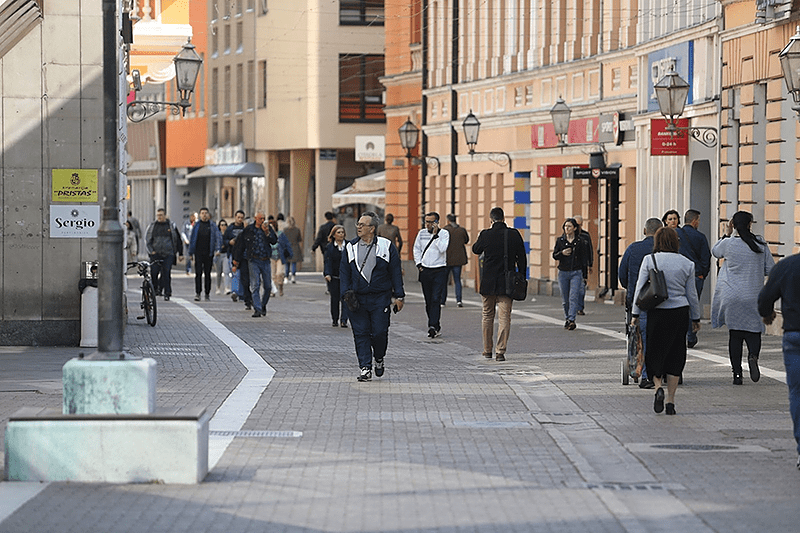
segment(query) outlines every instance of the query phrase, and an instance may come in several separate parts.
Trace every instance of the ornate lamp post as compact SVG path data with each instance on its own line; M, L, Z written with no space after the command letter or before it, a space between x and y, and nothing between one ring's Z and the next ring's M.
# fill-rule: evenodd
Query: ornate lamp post
M127 117L133 122L140 122L157 114L168 106L172 106L174 114L182 113L184 115L187 108L191 106L191 98L202 63L202 58L197 54L190 38L173 60L176 73L176 82L180 97L179 102L143 101L135 100L127 105ZM134 81L134 88L137 93L141 88L138 71L134 70L132 74Z
M554 127L555 132L558 138L558 147L568 146L566 141L568 133L571 113L571 109L567 105L563 99L560 96L550 112L551 117Z
M779 54L779 58L788 92L792 95L794 102L793 110L800 116L800 26L798 26L796 33L791 38L789 42Z
M418 141L419 133L419 128L412 123L409 118L398 130L398 135L399 133L402 148L406 151L406 157L410 160L412 159L411 150L415 148Z
M667 121L666 130L673 134L679 131L687 131L691 137L709 148L716 146L717 142L717 129L709 127L692 127L684 128L676 126L676 122L683 113L690 89L690 85L675 72L674 67L654 85L656 96L660 111Z
M503 164L507 161L509 168L509 172L513 171L510 155L505 152L475 152L475 146L477 145L480 127L481 124L477 117L471 111L462 123L462 127L467 145L469 149L470 157L476 154L489 156L489 159L498 164ZM499 158L499 162L494 160Z

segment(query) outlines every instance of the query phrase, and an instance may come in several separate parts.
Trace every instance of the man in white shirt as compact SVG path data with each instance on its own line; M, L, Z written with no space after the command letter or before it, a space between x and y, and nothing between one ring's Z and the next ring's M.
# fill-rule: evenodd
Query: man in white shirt
M449 243L449 232L439 227L439 214L435 212L426 213L424 218L425 228L418 233L413 248L414 261L419 271L419 278L425 299L426 309L428 320L428 337L433 338L440 335L441 326L440 321L441 312L440 301L442 291L447 279L447 267L446 254Z

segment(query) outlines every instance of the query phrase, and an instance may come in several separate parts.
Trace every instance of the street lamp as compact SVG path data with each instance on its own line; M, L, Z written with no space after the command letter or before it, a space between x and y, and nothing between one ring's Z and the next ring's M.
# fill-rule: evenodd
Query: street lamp
M691 137L709 148L716 146L717 142L717 129L710 127L690 127L684 128L676 126L676 122L683 113L690 89L690 85L676 73L673 66L654 86L660 111L667 121L666 131L673 135L679 131L687 131Z
M470 112L463 122L462 126L468 147L471 155L475 154L475 147L477 143L480 126L480 122L470 109Z
M133 122L140 122L155 115L169 106L173 106L173 114L181 113L185 116L186 109L192 105L190 99L195 87L196 82L203 60L197 53L190 37L188 42L183 45L182 49L173 59L176 75L176 82L180 98L179 102L145 101L134 100L127 105L127 117ZM137 93L141 88L140 74L135 69L132 73L134 80L134 89Z
M477 144L480 127L480 122L470 109L469 114L462 123L462 127L469 150L470 156L477 154L490 156L488 158L498 164L502 164L507 160L510 172L513 170L510 155L505 152L476 152L475 147ZM491 156L499 157L500 161L495 161Z
M418 141L420 130L409 118L398 130L402 148L406 150L406 157L409 161L409 164L420 165L424 161L429 166L435 166L438 172L439 162L438 158L430 156L424 156L424 159L415 157L410 153L416 146Z
M790 41L780 53L779 58L788 92L792 95L795 105L791 108L800 116L800 26L798 26L795 35L791 37Z
M551 117L554 127L555 133L558 138L558 146L563 147L567 145L566 141L568 133L571 113L570 109L560 95L550 112Z

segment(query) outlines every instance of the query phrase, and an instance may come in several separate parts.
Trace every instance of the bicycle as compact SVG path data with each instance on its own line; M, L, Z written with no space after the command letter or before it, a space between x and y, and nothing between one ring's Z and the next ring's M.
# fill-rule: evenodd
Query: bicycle
M152 327L156 326L157 316L157 308L155 290L150 274L150 269L153 264L161 263L163 260L156 260L151 262L145 261L128 262L126 271L136 267L138 274L144 278L141 285L142 297L140 306L144 311L144 316L137 316L137 320L146 319L147 323Z

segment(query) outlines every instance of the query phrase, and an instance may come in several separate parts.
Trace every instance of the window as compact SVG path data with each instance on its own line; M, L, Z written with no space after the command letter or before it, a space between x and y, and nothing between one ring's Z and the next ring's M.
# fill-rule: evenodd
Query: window
M612 90L616 91L621 89L621 68L612 68L611 76L612 80Z
M243 23L238 21L236 28L236 32L237 46L236 53L243 53Z
M230 144L231 140L231 125L230 121L225 121L224 126L225 144Z
M224 103L223 114L229 114L231 109L230 101L231 99L231 67L226 65L224 72L224 92L223 97Z
M267 14L268 10L267 5L267 0L258 0L260 5L258 6L260 7L259 14L263 15Z
M340 122L367 122L384 123L386 119L383 110L383 88L379 80L384 73L384 57L380 55L356 55L342 54L339 58L340 67L339 96L339 116Z
M258 75L259 77L259 92L258 107L262 109L267 107L267 60L259 61Z
M224 26L224 53L229 55L231 46L231 28L229 23Z
M340 0L340 25L384 25L384 0Z
M219 126L217 122L213 122L211 126L211 133L210 146L214 146L218 144L219 138L218 140L219 132Z
M242 112L244 103L243 100L243 91L244 87L243 70L243 64L236 64L236 91L237 95L236 102L236 112Z
M212 57L217 57L218 54L219 44L218 28L215 26L211 26L211 47Z
M255 105L256 84L255 75L255 65L253 60L247 62L247 94L248 92L247 101L247 109L250 110L254 109Z
M243 143L243 120L239 119L236 123L236 137L234 143L234 144L238 144Z
M217 68L213 68L211 74L211 115L217 115L218 113L218 70Z
M236 0L236 13L237 15L241 15L243 11L243 1L241 0Z

